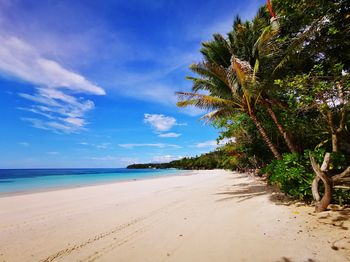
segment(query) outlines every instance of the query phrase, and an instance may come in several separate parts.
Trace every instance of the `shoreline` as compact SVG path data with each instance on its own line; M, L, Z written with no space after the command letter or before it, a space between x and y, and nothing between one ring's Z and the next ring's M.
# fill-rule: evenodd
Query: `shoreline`
M77 185L71 185L61 186L46 188L30 190L26 190L13 192L3 192L5 193L0 192L0 199L6 197L35 194L40 193L55 191L59 191L68 189L72 189L88 187L101 186L111 184L116 184L128 182L134 182L148 180L158 179L175 176L183 176L196 175L192 173L201 170L179 170L179 172L175 174L163 174L156 177L146 177L142 178L117 180L106 182L98 182L89 184Z
M223 262L240 261L279 261L296 261L341 262L350 260L349 225L350 209L314 214L312 207L277 203L269 187L247 175L221 170L209 171L191 171L197 175L174 176L85 187L0 198L0 261L128 261L132 262L143 261L155 262L160 261L219 261Z

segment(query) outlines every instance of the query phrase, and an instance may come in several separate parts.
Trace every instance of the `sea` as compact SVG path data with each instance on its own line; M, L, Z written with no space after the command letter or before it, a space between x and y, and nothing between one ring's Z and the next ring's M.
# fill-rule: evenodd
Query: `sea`
M76 168L72 169L0 169L0 196L15 193L42 191L64 188L77 187L100 184L122 181L138 180L143 179L147 179L167 176L180 175L184 173L183 171L174 169L137 169L115 168L100 168L96 169L88 168L83 168L81 169Z

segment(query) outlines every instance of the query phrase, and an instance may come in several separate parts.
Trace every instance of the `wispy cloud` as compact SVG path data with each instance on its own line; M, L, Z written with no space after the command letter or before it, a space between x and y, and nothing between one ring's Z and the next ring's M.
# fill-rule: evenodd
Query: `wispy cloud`
M174 160L177 160L183 158L183 156L179 156L165 155L161 155L157 156L154 156L151 161L153 163L165 163L170 162Z
M201 142L195 145L195 147L200 148L212 147L216 147L218 145L216 140L211 140L209 141Z
M110 147L111 143L103 143L95 145L94 146L98 149L106 149Z
M98 149L109 149L111 148L111 144L110 142L96 143L80 142L79 145L81 145L85 147L92 147Z
M182 148L181 146L174 144L156 143L142 143L138 144L119 144L119 146L124 148L131 149L137 147L148 147L165 148Z
M198 143L194 146L197 148L216 148L216 147L224 145L231 142L234 142L235 140L234 138L230 139L225 138L225 139L220 140L219 143L215 140L211 140Z
M32 46L19 38L8 35L0 35L0 73L6 76L13 77L21 81L25 81L38 86L35 90L35 94L19 93L19 96L27 100L34 102L35 104L29 107L20 107L19 109L33 113L43 118L23 117L22 119L31 123L33 127L58 132L71 133L83 130L87 122L84 118L86 113L94 108L94 103L81 97L77 98L73 94L80 93L98 95L104 95L105 91L100 87L90 82L81 75L70 70L53 60L44 57Z
M49 152L45 152L49 155L59 155L60 153L56 151L51 151Z
M27 142L19 142L18 144L25 147L29 147L31 145Z
M65 124L61 122L53 121L42 120L37 118L30 118L22 117L21 120L31 123L32 126L39 129L46 130L54 131L56 133L75 133L81 130L84 130L84 128L75 126L76 125Z
M104 95L105 91L100 87L88 81L81 75L65 68L55 61L46 58L40 55L38 51L32 46L20 39L16 37L8 35L0 35L0 69L3 74L7 74L27 82L49 88L62 88L71 90L75 92L80 92L98 95Z
M44 117L44 119L32 117L23 117L22 120L30 122L34 127L47 130L51 130L56 132L73 133L86 129L83 127L86 125L85 114L94 108L94 104L92 101L81 98L77 98L71 95L68 95L59 90L42 88L37 88L36 93L32 95L23 93L20 93L19 96L27 100L34 102L35 104L27 108L18 108L21 110L27 111Z
M110 165L124 166L140 162L138 158L128 157L123 157L107 155L108 156L99 156L89 157L90 160L96 161L100 162L99 161L110 163Z
M170 132L168 133L163 133L158 135L158 137L167 138L176 138L182 135L180 133L176 133Z
M113 156L103 156L101 157L91 157L90 159L94 160L103 161L110 161L117 160L120 158Z

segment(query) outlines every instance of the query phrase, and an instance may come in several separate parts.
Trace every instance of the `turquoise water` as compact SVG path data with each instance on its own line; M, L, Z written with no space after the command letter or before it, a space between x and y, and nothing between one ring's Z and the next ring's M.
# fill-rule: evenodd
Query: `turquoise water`
M74 187L106 183L121 181L153 178L172 175L179 175L183 172L173 169L160 170L148 169L127 169L123 168L111 169L104 169L99 169L0 169L0 194L23 192L54 189L59 188Z

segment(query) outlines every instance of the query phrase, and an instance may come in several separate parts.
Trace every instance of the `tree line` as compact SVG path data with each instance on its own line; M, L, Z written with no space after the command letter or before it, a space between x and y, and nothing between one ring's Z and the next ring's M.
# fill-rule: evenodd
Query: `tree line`
M349 203L350 145L350 121L349 112L350 78L349 74L350 58L350 2L345 0L328 1L324 0L296 0L292 1L274 0L261 7L251 21L243 21L238 15L234 20L232 30L225 35L214 34L212 39L203 43L201 49L202 61L191 65L192 75L187 77L192 83L192 90L188 92L178 92L179 100L177 105L181 107L192 106L207 110L202 119L212 124L221 131L219 139L235 137L235 141L223 147L227 157L233 159L231 168L243 170L254 168L261 169L268 177L270 182L278 186L289 195L308 201L313 199L316 204L316 211L324 211L331 202Z
M150 169L148 168L157 169L164 169L173 168L186 170L217 169L228 169L232 168L234 159L229 157L226 151L222 150L212 152L193 157L187 157L177 160L172 161L168 163L155 163L137 164L133 164L126 167L132 169Z

